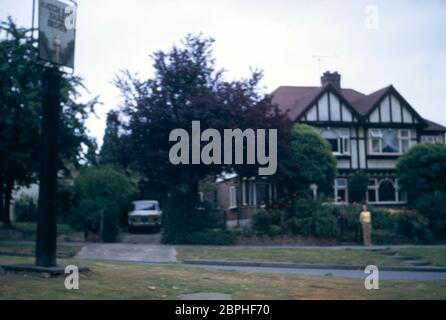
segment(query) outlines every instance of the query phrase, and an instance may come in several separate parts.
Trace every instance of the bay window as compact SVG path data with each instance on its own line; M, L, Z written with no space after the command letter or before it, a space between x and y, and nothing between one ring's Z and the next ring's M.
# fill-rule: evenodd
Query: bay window
M370 179L369 182L367 196L367 201L370 203L403 203L407 201L405 192L400 191L398 185L398 181L395 179L385 178L383 179Z
M403 153L408 150L411 146L411 139L410 130L404 129L370 129L369 132L370 139L369 148L371 154L399 154Z

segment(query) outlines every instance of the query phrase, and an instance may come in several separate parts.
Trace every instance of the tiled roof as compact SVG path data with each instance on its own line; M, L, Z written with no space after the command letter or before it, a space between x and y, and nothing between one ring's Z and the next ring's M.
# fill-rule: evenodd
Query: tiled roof
M312 104L319 94L326 90L328 86L329 86L344 98L359 115L366 116L371 110L388 91L392 89L394 93L398 94L391 85L383 88L367 95L353 89L345 88L337 89L328 83L322 86L281 86L272 92L272 102L278 105L279 109L284 112L287 112L290 119L295 120L301 115L304 110ZM421 121L425 121L428 126L423 130L432 131L446 132L446 127L426 119L419 118Z
M443 126L439 124L426 119L424 119L425 121L428 125L428 127L424 128L424 131L431 131L446 132L446 127Z
M312 86L281 86L272 92L272 102L278 105L280 110L284 112L288 112L289 117L292 119L296 119L313 101L317 96L329 86L329 84L320 87ZM352 89L347 88L343 88L339 91L333 87L333 89L342 95L342 97L352 104L353 102L367 96L362 93Z

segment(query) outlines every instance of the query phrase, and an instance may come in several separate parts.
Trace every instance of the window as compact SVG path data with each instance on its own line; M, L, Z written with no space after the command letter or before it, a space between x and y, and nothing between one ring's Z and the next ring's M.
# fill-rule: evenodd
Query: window
M348 154L350 153L349 142L349 138L347 137L340 137L336 138L331 138L327 139L331 147L333 154L338 155L344 154Z
M331 146L332 152L335 153L339 153L339 139L327 139L329 143Z
M371 203L403 203L407 201L406 193L399 190L398 181L394 179L385 178L380 180L376 179L370 179L368 188L367 197L367 201Z
M252 184L247 179L242 181L242 203L244 206L248 205L252 205L251 196L251 188Z
M399 140L401 153L403 153L407 151L410 147L410 138L411 138L409 130L400 130L399 133Z
M433 135L430 135L426 136L422 136L421 138L423 142L430 143L435 143L440 141L437 140L437 136Z
M392 182L392 181L385 179L387 180L382 180L380 184L379 185L378 193L379 199L379 201L384 202L395 202L396 200L396 194L394 186Z
M336 180L335 178L334 193L335 202L348 202L347 193L347 179L343 178L337 178Z
M399 130L393 129L388 129L384 130L380 129L371 129L369 132L370 138L370 142L369 147L371 154L398 154L403 153L408 150L411 146L411 139L410 130L404 129Z
M270 201L268 200L270 199L269 194L269 189L270 185L267 183L256 183L256 203L258 207L262 206L269 205Z
M230 188L229 186L229 209L232 209L237 207L236 200L236 188L235 186L231 186Z
M383 134L382 143L382 152L385 153L397 153L399 152L398 139L397 131L395 130L384 130Z
M377 200L377 179L371 179L370 178L368 187L367 198L368 202L376 202Z
M338 155L350 154L350 129L346 128L342 128L332 129L328 128L326 129L319 129L319 131L324 138L328 141L331 147L333 154Z

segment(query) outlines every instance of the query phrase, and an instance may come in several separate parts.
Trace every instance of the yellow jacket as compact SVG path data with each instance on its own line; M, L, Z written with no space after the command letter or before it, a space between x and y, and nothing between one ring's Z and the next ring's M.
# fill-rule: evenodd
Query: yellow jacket
M371 223L371 212L369 211L361 211L360 216L360 223Z

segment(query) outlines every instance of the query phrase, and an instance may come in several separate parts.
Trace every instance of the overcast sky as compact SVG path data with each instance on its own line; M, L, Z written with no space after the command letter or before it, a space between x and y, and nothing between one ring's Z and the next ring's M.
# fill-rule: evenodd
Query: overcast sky
M341 1L255 0L242 1L230 0L78 0L78 7L75 73L83 77L92 95L99 95L103 104L97 108L97 117L93 117L87 122L91 133L101 142L105 125L105 115L108 110L118 107L120 100L119 93L111 82L117 72L124 68L148 77L154 73L149 56L153 51L161 49L166 50L179 41L188 33L209 35L216 39L214 50L218 67L224 68L228 79L248 76L250 68L264 69L265 76L262 84L268 93L281 85L320 85L320 73L326 70L337 71L342 74L342 86L369 93L388 85L392 84L422 116L446 125L446 0ZM4 20L10 14L20 26L31 26L32 0L0 0L0 19ZM320 68L314 56L332 56L320 60Z

